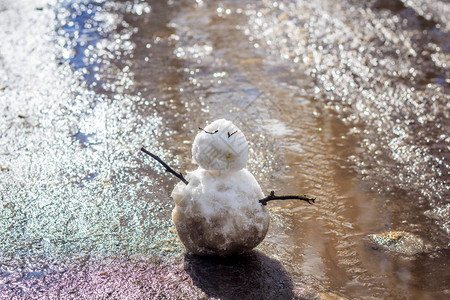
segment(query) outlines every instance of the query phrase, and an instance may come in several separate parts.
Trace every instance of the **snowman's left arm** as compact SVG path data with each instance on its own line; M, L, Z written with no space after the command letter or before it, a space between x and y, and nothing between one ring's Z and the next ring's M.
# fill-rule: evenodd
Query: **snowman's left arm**
M304 195L288 195L276 196L274 192L275 191L271 191L269 195L267 197L260 200L258 201L263 205L267 205L267 202L273 200L286 200L290 199L301 200L308 202L310 204L314 203L315 202L315 198L309 198Z

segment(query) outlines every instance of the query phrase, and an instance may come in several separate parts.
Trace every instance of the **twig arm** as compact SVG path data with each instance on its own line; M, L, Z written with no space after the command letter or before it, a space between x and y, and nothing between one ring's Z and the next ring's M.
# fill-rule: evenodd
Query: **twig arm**
M151 157L157 161L162 165L163 165L166 170L175 176L187 185L189 183L183 176L181 172L179 173L176 172L163 161L156 155L148 151L143 147L140 150Z
M275 191L271 191L269 195L266 197L258 201L263 205L267 205L267 202L273 200L285 200L289 199L302 200L307 202L310 204L314 203L315 202L315 198L309 198L304 195L288 195L276 196L274 192Z

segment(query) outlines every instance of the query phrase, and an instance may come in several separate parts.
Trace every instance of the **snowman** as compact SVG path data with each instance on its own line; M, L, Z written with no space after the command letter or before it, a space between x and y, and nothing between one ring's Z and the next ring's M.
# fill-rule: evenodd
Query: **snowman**
M215 255L219 256L244 253L254 248L264 239L269 227L270 216L266 206L267 201L278 199L299 199L307 201L311 204L315 200L302 196L275 196L273 191L268 197L264 198L261 188L252 174L246 169L248 157L248 143L244 135L239 128L229 121L224 119L220 119L213 122L200 131L195 138L192 148L192 159L199 166L197 170L188 173L185 179L181 173L176 173L158 157L142 148L141 150L150 155L164 166L166 170L178 177L181 181L175 187L171 195L175 203L172 216L179 238L189 253L200 255Z

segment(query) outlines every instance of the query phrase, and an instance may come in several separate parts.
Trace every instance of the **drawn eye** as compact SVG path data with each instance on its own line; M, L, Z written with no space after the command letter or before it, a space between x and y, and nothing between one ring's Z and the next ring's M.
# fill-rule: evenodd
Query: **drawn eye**
M228 131L228 138L229 138L236 133L237 133L237 130L232 133L230 134Z
M208 134L214 134L218 132L218 130L213 131L215 132L210 132L203 129L204 128L199 127L199 130L203 131Z

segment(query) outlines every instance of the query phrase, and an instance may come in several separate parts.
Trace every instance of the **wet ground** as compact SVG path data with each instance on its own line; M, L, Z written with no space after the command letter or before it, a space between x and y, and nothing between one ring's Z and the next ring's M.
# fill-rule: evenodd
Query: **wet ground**
M444 1L258 1L80 1L0 1L0 298L152 298L289 299L293 298L438 299L450 297L450 266L449 87L448 70L450 5ZM253 252L244 256L225 259L209 259L185 255L170 219L173 205L169 196L176 181L138 150L144 145L178 170L193 170L189 149L199 126L222 116L234 121L244 132L251 145L249 167L265 191L275 190L280 194L305 193L318 199L314 206L293 201L269 203L272 219L267 239ZM368 236L380 233L381 241Z

